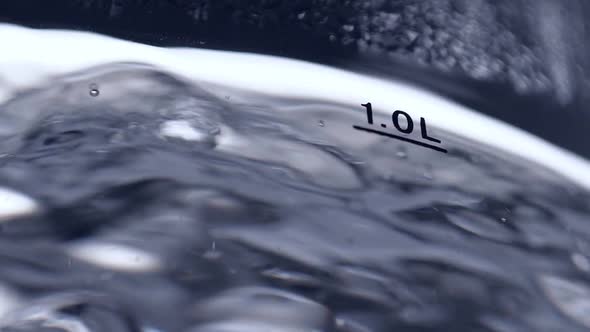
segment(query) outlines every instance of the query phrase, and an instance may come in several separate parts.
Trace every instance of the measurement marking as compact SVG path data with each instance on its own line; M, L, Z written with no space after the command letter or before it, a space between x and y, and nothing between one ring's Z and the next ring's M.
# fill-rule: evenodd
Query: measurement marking
M380 131L355 125L353 125L353 128L357 130L364 131L388 137L393 138L400 140L417 145L435 150L440 152L447 153L449 152L446 149L426 143L418 141L408 138Z

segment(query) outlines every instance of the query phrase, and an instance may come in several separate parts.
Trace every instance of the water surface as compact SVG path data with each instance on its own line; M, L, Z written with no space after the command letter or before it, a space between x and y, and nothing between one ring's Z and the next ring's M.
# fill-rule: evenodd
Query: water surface
M0 179L3 213L0 223L0 311L2 331L180 331L203 332L272 331L583 331L590 327L588 318L590 237L588 191L543 166L434 127L432 135L443 140L448 154L353 130L352 125L366 122L362 110L314 99L290 99L198 84L149 65L112 63L57 77L49 82L18 93L0 106ZM389 121L383 113L375 121Z

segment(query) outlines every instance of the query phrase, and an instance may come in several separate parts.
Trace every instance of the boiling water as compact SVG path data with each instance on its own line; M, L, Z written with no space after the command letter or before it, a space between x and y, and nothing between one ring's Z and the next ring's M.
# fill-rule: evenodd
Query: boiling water
M188 331L193 332L286 331L582 331L589 328L590 215L586 161L522 132L415 88L316 66L272 58L217 52L157 49L94 36L62 32L36 32L5 25L0 30L1 36L20 40L24 46L8 49L0 59L4 82L0 119L0 311L2 331ZM432 134L443 141L447 154L351 129L367 120L360 104L369 101L381 107L375 121L384 121L397 106L429 119ZM66 59L59 45L81 52Z

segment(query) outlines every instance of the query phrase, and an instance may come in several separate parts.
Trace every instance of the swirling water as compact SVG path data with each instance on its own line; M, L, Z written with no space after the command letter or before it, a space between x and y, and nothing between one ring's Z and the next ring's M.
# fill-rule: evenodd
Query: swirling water
M294 331L583 331L589 328L590 214L588 191L542 166L441 130L434 131L450 151L446 154L352 130L351 125L364 122L364 115L338 104L309 99L292 99L242 93L228 88L223 95L210 93L205 87L150 66L112 63L64 76L18 94L0 106L0 173L2 216L0 220L0 310L2 331L185 331L189 332Z

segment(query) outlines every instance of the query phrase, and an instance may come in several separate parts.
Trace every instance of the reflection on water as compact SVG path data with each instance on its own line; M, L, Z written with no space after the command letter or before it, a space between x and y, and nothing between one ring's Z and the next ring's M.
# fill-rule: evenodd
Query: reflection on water
M2 331L179 331L202 332L273 331L581 331L590 326L588 319L588 260L590 248L588 193L546 169L439 130L435 133L449 149L448 155L351 129L351 125L364 121L363 113L315 100L283 100L269 96L242 95L234 101L232 89L219 96L169 74L143 66L111 64L23 92L1 106L0 145L0 310Z

